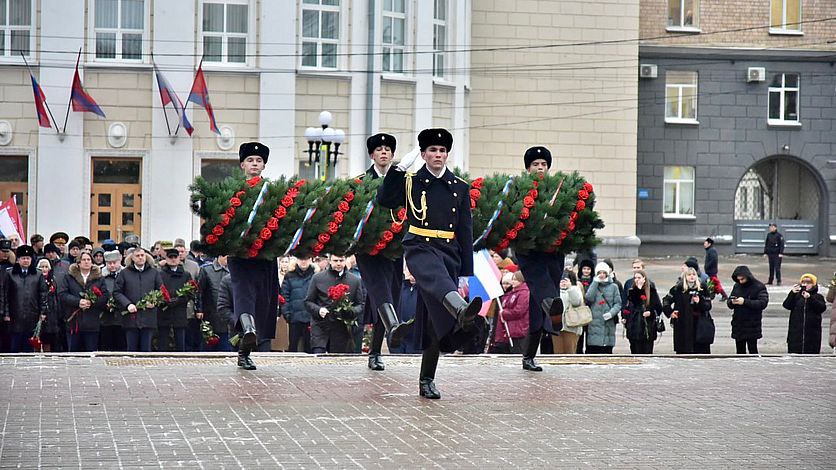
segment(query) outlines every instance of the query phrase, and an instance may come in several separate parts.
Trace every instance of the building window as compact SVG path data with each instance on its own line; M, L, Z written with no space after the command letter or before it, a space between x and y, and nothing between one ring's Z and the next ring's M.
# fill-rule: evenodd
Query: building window
M699 0L668 0L668 19L667 23L668 29L674 30L677 29L695 29L699 28Z
M448 14L447 9L447 0L434 0L434 17L433 24L434 28L433 39L433 47L434 51L433 60L433 74L437 77L443 77L445 74L445 55L444 51L447 45L447 29L448 31L447 18Z
M337 57L340 34L340 0L303 0L302 9L302 66L335 69L338 65Z
M201 160L201 165L200 172L202 177L206 180L211 183L221 182L228 177L232 176L236 171L240 171L240 165L237 159L207 159L205 158Z
M143 57L143 41L145 29L145 0L95 0L94 9L95 59L110 60L141 61Z
M671 123L698 123L697 118L697 72L686 72L668 71L666 74L666 104L665 121Z
M787 33L796 34L801 32L801 0L771 0L770 17L770 33Z
M31 46L32 8L32 4L31 0L0 0L0 36L0 55L8 57L19 57L21 53L26 56L29 56L31 52Z
M798 110L799 88L799 74L776 74L773 79L768 90L769 94L769 106L768 124L784 125L785 124L796 125L800 123Z
M247 44L249 36L249 9L248 0L228 0L224 1L203 2L202 10L203 58L208 62L243 64L247 62Z
M382 44L383 48L382 67L383 71L388 72L403 73L404 65L404 54L406 30L406 0L384 0L383 5Z
M677 218L675 217L693 218L694 214L694 177L695 171L694 167L673 166L664 168L664 183L663 187L664 199L663 215L667 217Z

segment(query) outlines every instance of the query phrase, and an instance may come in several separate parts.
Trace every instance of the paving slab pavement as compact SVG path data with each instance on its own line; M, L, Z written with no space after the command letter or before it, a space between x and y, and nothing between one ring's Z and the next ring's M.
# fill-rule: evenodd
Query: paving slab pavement
M250 373L235 368L233 357L221 355L34 355L0 356L0 467L9 468L352 468L832 468L836 453L836 410L832 398L836 382L836 356L687 357L543 356L544 373L525 372L516 357L452 356L442 357L437 382L444 396L433 402L417 397L418 356L386 357L387 371L374 373L365 367L365 358L354 356L312 356L266 353L255 355L259 370Z

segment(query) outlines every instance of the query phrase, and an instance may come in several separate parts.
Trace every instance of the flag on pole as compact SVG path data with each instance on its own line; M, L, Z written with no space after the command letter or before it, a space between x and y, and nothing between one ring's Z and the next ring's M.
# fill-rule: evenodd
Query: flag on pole
M46 100L45 95L35 77L30 72L31 83L32 83L35 105L39 126L42 127L51 128L50 121L45 108L45 104Z
M183 127L191 137L193 131L193 127L189 121L182 102L176 94L172 86L162 74L155 66L155 71L157 79L163 111L165 114L165 106L171 103Z
M471 300L477 297L481 298L483 302L483 308L479 315L485 315L490 305L490 300L497 298L504 294L501 284L501 273L492 259L488 250L484 249L473 253L473 264L474 276L468 277L469 297Z
M219 135L221 134L216 122L212 106L209 99L208 90L202 68L202 60L194 79L190 94L187 100L186 107L190 101L202 107L206 110L208 117L211 131Z
M105 114L96 102L83 88L80 77L77 62L71 90L71 98L72 110L75 112L91 112L105 119Z
M14 196L0 205L0 234L7 238L16 233L22 241L26 239L21 217L17 205L15 197Z

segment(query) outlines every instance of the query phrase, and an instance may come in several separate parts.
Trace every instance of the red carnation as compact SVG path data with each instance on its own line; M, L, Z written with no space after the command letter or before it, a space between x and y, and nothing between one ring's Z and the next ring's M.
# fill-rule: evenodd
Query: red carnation
M294 186L297 188L299 188L305 184L306 184L306 180L305 179L301 179L296 182Z
M563 244L563 240L557 240L555 243L556 246L561 246ZM550 251L552 252L555 250Z
M539 186L539 182L537 181L532 181L533 186L536 188L540 187Z
M283 197L281 202L282 206L287 207L288 207L292 206L294 202L293 198L289 197L290 196L286 196L284 197Z
M484 179L480 177L480 178L475 179L471 184L472 187L477 189L481 189L482 188L484 183Z
M326 233L322 233L318 236L317 240L323 245L327 244L330 240L330 236Z
M226 210L225 215L229 217L229 218L233 218L234 217L236 212L234 207L231 207Z
M238 197L234 197L230 199L230 205L233 207L237 207L241 206L242 202L241 201Z
M601 301L600 299L599 303L598 301L599 305L606 305L606 301L602 299Z
M527 196L523 199L523 203L524 207L529 208L533 207L534 203L535 203L534 199L529 196Z
M98 286L94 286L92 289L92 293L97 297L101 297L104 295L100 288Z
M385 242L381 241L374 246L375 249L381 251L386 248L387 244Z
M559 239L562 240L563 240L568 236L568 232L564 230L564 231L561 232Z
M570 220L567 228L568 228L569 231L574 231L575 229L575 225L574 221Z
M223 235L224 233L224 228L221 226L220 225L216 225L212 230L212 234L213 234L219 237Z
M355 194L351 191L350 191L345 194L343 199L347 202L349 202L349 203L353 201L355 197Z
M593 186L588 182L584 182L583 187L583 189L590 193L594 192L593 191Z
M387 230L385 231L384 231L381 238L387 242L391 242L394 237L394 235L391 231Z
M271 217L268 221L266 225L267 228L273 231L277 230L279 225L279 219L275 217Z
M212 234L210 234L206 236L205 240L207 244L212 245L216 244L218 241L218 237Z
M361 184L363 180L362 179L358 177L359 178L355 178L354 181L357 184Z
M344 213L349 211L351 209L350 208L349 204L345 201L340 201L338 205L339 212L340 211Z
M249 258L254 258L258 256L258 250L253 249L249 249L247 254Z
M274 216L278 219L282 219L286 216L287 212L286 208L283 206L279 206L274 212Z
M527 220L530 216L530 211L528 208L524 207L521 210L519 218L522 220Z
M407 216L406 209L402 207L403 208L399 209L397 216L399 220L404 220L406 217Z
M525 225L523 222L519 221L515 224L514 229L515 231L519 231L525 227Z
M470 203L471 209L475 209L477 205L476 201L472 199L471 199Z
M344 219L344 215L342 212L338 211L336 211L333 215L333 219L336 223L340 224L342 223Z
M162 285L160 289L162 296L164 301L168 303L171 302L171 295L169 291L165 285Z
M287 303L285 297L279 293L278 300L279 305L283 305Z
M287 196L295 198L296 197L299 195L299 191L298 188L294 187L292 187L288 189L286 193Z
M212 347L216 346L220 343L220 339L217 335L213 335L206 339L206 342L207 346Z
M579 199L585 200L588 199L589 195L589 193L585 190L582 189L578 191L578 195Z
M396 234L400 233L403 229L403 225L398 223L393 223L391 226L390 230L394 233Z
M313 246L313 251L318 254L320 252L324 249L324 245L318 242L316 242Z
M584 201L582 200L578 200L576 206L575 205L576 211L582 211L585 209L586 205Z
M508 248L509 244L509 242L506 238L506 240L504 240L497 246L497 250L494 251L500 251L505 249Z
M339 225L337 223L333 222L329 222L327 232L332 235L337 233L339 229Z
M533 189L528 192L528 194L529 196L535 199L537 198L539 193L538 192L536 189Z
M240 198L242 198L246 193L246 191L240 190L242 191L238 191L235 195L235 197Z
M379 254L379 250L378 250L375 248L372 249L368 251L368 253L371 256L375 256Z
M259 235L259 238L263 240L268 240L272 237L273 233L270 229L265 227L261 231Z
M517 235L517 231L513 229L512 229L506 232L506 238L512 240L516 239Z
M257 185L261 180L261 178L260 176L256 176L246 181L247 185L252 188L253 187Z
M644 294L643 293L640 297L640 298L642 301L646 301L647 300L647 296Z
M480 189L471 189L470 191L470 195L471 199L478 200L481 196L481 192L478 190Z
M537 178L541 180L545 179L544 178L544 174L542 173L537 173Z
M260 250L263 248L264 244L264 240L260 239L262 238L258 238L251 244L251 249Z
M231 220L231 219L228 215L224 214L220 223L220 225L224 227L228 226Z

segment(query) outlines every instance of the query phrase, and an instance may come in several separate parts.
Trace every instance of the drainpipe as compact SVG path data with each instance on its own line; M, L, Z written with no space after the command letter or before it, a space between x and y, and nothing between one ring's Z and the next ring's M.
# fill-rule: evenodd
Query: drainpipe
M373 110L374 76L375 56L376 20L375 22L376 0L368 0L368 22L369 26L368 30L367 51L367 60L366 91L367 89L366 104L365 135L370 136L372 132ZM368 167L371 161L368 155L366 155L364 167Z

